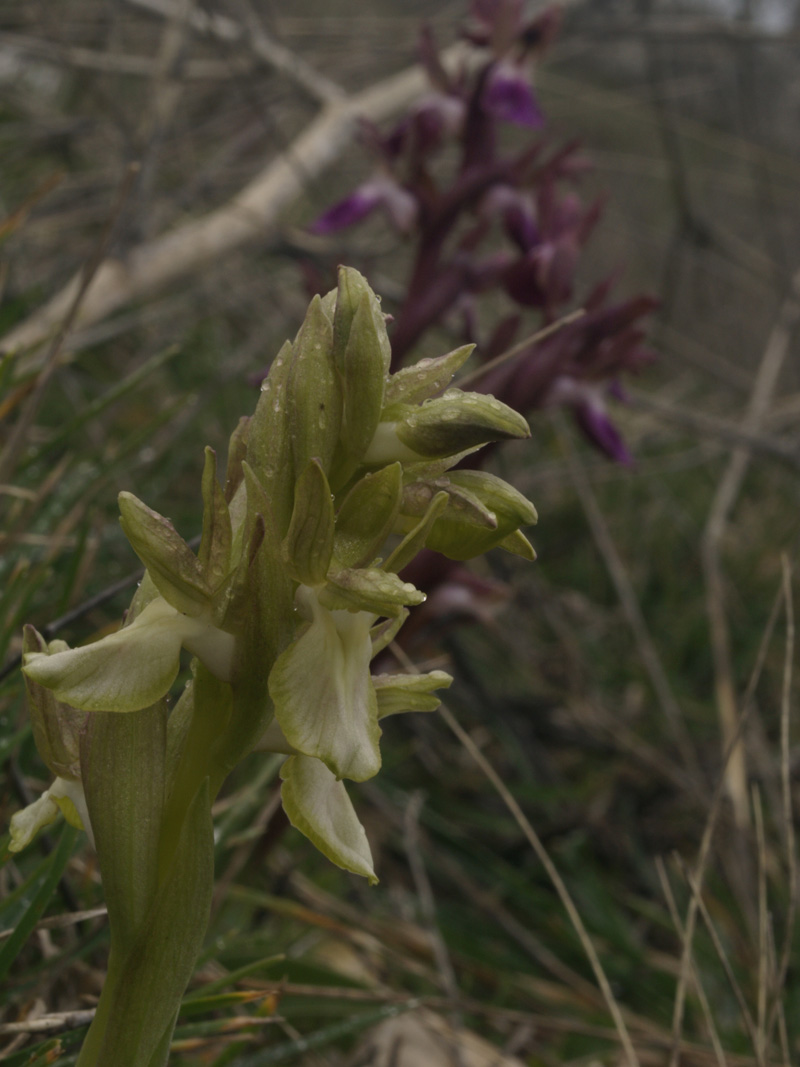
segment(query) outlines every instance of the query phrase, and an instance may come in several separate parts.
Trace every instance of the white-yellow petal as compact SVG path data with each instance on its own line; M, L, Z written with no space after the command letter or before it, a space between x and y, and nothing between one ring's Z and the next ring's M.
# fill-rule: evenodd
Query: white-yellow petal
M8 848L10 852L15 853L21 851L32 842L40 830L54 822L59 814L59 807L46 791L42 796L25 808L15 813L10 820L10 832L11 838Z
M366 834L358 819L345 787L321 761L299 755L287 758L281 770L283 807L292 825L306 836L325 856L338 866L353 873L367 877L372 885L377 882L370 849Z
M375 775L381 767L377 702L369 671L372 649L370 629L375 617L367 612L330 611L320 605L314 592L303 586L298 592L298 600L313 616L310 627L278 657L269 678L269 691L275 706L275 715L289 745L300 753L322 760L337 777L363 781Z
M214 673L229 675L234 639L203 620L183 615L161 598L156 598L147 605L131 625L90 645L53 654L33 653L25 657L24 672L35 681L53 691L58 700L86 711L135 711L153 704L168 691L178 673L181 646L185 644L200 655Z

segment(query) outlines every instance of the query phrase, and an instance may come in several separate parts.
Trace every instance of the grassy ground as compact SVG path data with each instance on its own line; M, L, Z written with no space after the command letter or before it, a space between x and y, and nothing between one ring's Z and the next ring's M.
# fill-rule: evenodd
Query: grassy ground
M792 785L796 776L792 604L798 537L797 419L800 379L786 269L768 235L797 232L798 159L697 107L664 113L618 83L644 73L641 55L594 46L589 82L587 30L578 20L540 81L544 105L565 136L581 135L599 164L593 185L610 189L611 201L584 268L589 279L623 263L620 292L657 287L665 301L654 331L662 357L618 416L638 461L631 471L612 467L587 450L563 419L538 418L532 443L498 455L499 471L537 502L536 565L493 555L482 571L507 583L509 601L490 624L442 625L411 649L415 662L447 663L457 678L447 702L460 737L444 715L403 716L387 725L382 775L354 791L382 880L375 890L333 868L286 824L277 806L277 764L254 757L236 772L217 807L217 896L207 944L179 1021L172 1063L203 1064L578 1064L623 1062L625 1040L643 1065L667 1063L679 1046L681 1064L790 1063L800 1055L800 979L795 962ZM228 256L40 349L33 362L9 357L0 365L2 553L0 564L0 661L13 665L24 621L43 627L66 615L57 635L75 644L114 626L131 596L136 562L116 523L116 492L130 488L190 536L197 532L202 445L222 449L237 418L255 405L249 380L297 327L305 301L294 261L303 224L368 166L354 149L298 199L277 235ZM2 83L3 330L22 322L103 246L120 254L223 203L301 129L315 109L292 81L254 63L247 46L169 37L176 27L127 4L115 13L75 0L61 25L22 11L4 14L3 57L17 71ZM0 1054L9 1066L73 1062L102 981L107 939L99 878L90 849L57 826L47 840L0 868ZM321 70L356 89L411 58L417 11L354 19L346 8L322 28L304 8L272 25L265 7L264 23ZM48 783L27 726L18 670L9 669L0 687L1 822ZM365 269L389 305L402 277L403 253L378 228L349 236L342 257ZM742 720L743 774L721 789L726 692ZM145 174L114 213L125 164L143 157ZM107 54L147 57L144 73L97 69ZM757 418L751 413L784 338L781 373ZM691 217L675 198L675 181L686 171ZM602 992L586 948L589 938L607 980ZM542 860L546 853L564 881L556 885ZM452 12L433 10L444 37ZM680 159L670 148L671 124L680 137ZM580 917L576 930L559 884Z

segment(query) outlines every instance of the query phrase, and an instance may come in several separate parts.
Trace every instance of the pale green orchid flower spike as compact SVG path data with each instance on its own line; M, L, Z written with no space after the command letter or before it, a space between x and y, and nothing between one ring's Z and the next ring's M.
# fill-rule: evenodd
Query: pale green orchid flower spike
M171 524L127 492L119 496L123 528L149 577L123 630L80 649L27 650L24 670L31 684L50 690L57 702L88 712L133 712L150 706L167 695L179 672L181 648L195 656L211 676L229 688L232 705L229 728L244 726L243 738L255 745L274 719L287 758L282 793L289 818L336 863L374 878L368 850L341 780L364 781L379 772L380 715L410 707L436 707L433 690L451 683L442 671L422 678L393 675L390 683L370 675L375 630L381 619L403 621L408 607L421 603L425 596L396 574L425 545L461 560L498 545L531 558L533 553L518 527L536 520L529 501L492 474L450 469L465 453L490 441L529 435L525 419L493 398L446 387L472 350L470 346L389 375L390 347L379 302L359 272L342 268L338 289L313 301L294 343L285 345L264 381L256 413L233 436L225 492L216 481L214 455L209 451L203 480L204 524L200 552L195 555ZM246 747L221 732L216 741L216 760L225 769ZM224 774L206 767L217 789Z
M95 837L112 927L113 987L78 1064L151 1064L169 1036L173 1015L143 1012L135 996L148 966L165 1005L179 1003L199 941L186 924L207 909L213 875L210 805L230 770L255 748L284 753L282 799L289 820L335 864L376 881L370 849L343 780L366 781L381 769L380 719L406 710L434 710L451 678L441 670L422 675L371 675L370 662L394 637L423 594L398 574L426 546L460 561L497 546L532 560L535 554L519 527L536 521L534 506L501 479L482 472L452 469L464 456L489 442L530 436L525 419L493 398L448 387L472 349L470 345L390 375L390 345L379 301L359 272L342 267L337 290L312 301L301 329L274 360L253 416L240 422L231 439L224 486L217 481L215 454L208 449L202 482L203 533L196 555L170 523L127 492L120 495L122 528L147 571L122 630L77 650L46 643L31 629L26 636L24 666L38 749L57 779L41 800L15 817L13 847L21 848L60 810ZM166 965L151 940L170 925L187 929L188 946L179 963ZM167 702L185 651L193 674L171 711ZM138 978L125 978L126 960L136 960Z

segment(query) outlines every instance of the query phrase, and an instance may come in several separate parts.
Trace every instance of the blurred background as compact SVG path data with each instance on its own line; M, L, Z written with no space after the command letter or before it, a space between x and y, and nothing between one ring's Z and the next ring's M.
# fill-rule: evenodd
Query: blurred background
M381 883L373 890L328 865L277 812L277 765L255 756L237 772L218 808L218 893L209 941L177 1032L175 1064L545 1065L625 1062L621 1026L641 1064L790 1063L800 1057L800 977L795 960L796 877L792 804L799 767L792 613L800 513L800 17L794 0L690 3L590 0L564 6L559 31L532 71L549 151L575 141L582 164L567 180L584 205L603 204L556 313L529 307L519 337L572 312L605 280L619 303L647 294L659 303L638 321L655 356L605 402L632 460L618 463L590 445L564 409L548 402L530 413L532 441L494 452L492 466L537 504L536 564L495 553L475 566L474 598L426 616L407 649L415 662L453 670L448 707L521 807L563 878L609 978L606 996L525 826L439 714L403 716L386 724L382 776L351 791L370 838ZM376 160L355 122L335 118L353 100L385 131L426 91L415 65L423 21L444 50L460 39L467 3L225 0L214 6L181 0L29 1L0 8L0 541L0 651L6 666L0 691L1 823L47 784L26 721L18 663L24 621L75 644L114 629L133 592L137 563L116 522L116 492L130 489L190 537L199 533L202 446L212 444L223 462L231 429L254 408L258 382L281 344L299 328L314 278L326 279L338 261L358 267L397 314L409 275L413 242L377 215L338 233L311 232L315 219L373 174ZM18 1024L93 1007L105 964L106 932L102 915L36 926L47 842L0 868L0 933L29 916L32 936L13 959L1 956L0 1056L13 1064L72 1063L85 1020L14 1030ZM76 851L44 915L82 914L103 899L90 850ZM462 341L462 323L447 316L418 339L411 356L438 355ZM480 335L506 310L504 293L489 293L477 311ZM531 132L508 124L501 137L509 151L530 141Z

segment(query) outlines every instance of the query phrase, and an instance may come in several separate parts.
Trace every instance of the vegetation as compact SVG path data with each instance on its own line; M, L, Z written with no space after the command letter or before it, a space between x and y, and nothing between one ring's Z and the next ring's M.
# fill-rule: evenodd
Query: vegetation
M581 178L584 196L607 189L607 209L580 259L570 311L593 284L618 268L621 299L649 288L663 298L649 344L660 354L613 413L635 462L623 467L596 453L551 409L532 415L533 442L496 450L491 468L537 504L534 566L494 552L476 571L482 593L468 619L450 609L428 617L404 648L418 669L452 671L446 714L406 715L385 724L382 775L356 791L380 883L375 888L335 868L287 824L278 808L278 758L254 754L229 779L215 807L216 884L210 929L177 1024L171 1064L363 1063L447 1063L454 1047L463 1063L621 1062L703 1064L788 1063L798 1056L798 978L793 962L796 887L791 788L795 766L792 595L797 542L797 297L773 235L794 233L799 166L776 136L765 146L744 120L733 131L713 113L658 106L619 90L630 37L603 44L588 14L572 19L536 78L552 137L580 137L597 170ZM163 237L224 210L321 111L335 135L333 78L355 95L413 59L419 10L355 17L326 5L326 24L308 6L274 22L242 5L227 23L189 25L165 5L129 3L112 14L76 1L61 25L38 24L27 9L4 13L3 55L11 70L0 99L4 153L2 325L8 350L0 367L2 529L0 742L5 770L0 826L49 784L33 744L18 667L23 623L76 645L114 631L139 576L117 519L117 491L141 495L189 540L201 531L197 495L206 443L221 453L239 415L252 410L266 362L297 329L308 301L298 260L355 262L396 312L407 276L410 245L376 217L342 235L309 235L310 223L369 176L369 157L350 146L329 173L299 166L277 225L253 213L248 240L233 243L162 280ZM96 858L81 836L62 824L0 868L3 1063L74 1063L102 984L109 942ZM22 344L20 328L42 322L42 307L79 270L126 297L103 307L90 290ZM605 994L541 854L553 861L608 980ZM438 354L460 342L448 320L432 327L414 355ZM742 754L723 768L731 708L741 723ZM452 15L433 9L436 37L453 39ZM129 283L98 265L107 255L131 266ZM492 323L507 306L495 295L480 313ZM272 50L280 30L293 65Z

